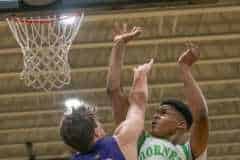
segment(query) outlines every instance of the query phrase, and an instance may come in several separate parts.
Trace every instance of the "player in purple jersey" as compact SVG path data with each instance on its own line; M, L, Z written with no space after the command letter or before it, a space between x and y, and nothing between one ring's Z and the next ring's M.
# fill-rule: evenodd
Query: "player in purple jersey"
M77 152L73 155L72 160L93 160L97 159L102 160L137 160L137 144L138 138L142 132L144 127L144 121L145 109L148 97L147 75L151 68L154 60L149 61L151 62L141 65L134 69L134 76L133 81L132 88L128 97L130 106L127 113L126 119L119 125L115 131L113 136L106 136L105 132L100 123L97 119L94 110L92 106L84 103L79 107L75 109L73 107L72 112L64 115L60 125L60 134L64 142L74 150ZM140 30L136 30L136 34L141 31ZM120 41L115 43L121 43Z

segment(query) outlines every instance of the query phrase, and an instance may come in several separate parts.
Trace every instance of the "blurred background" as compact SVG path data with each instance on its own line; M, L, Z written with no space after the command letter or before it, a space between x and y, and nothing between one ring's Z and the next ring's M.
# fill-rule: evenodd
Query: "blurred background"
M177 58L185 48L184 43L188 41L192 41L199 45L201 53L201 60L193 68L193 73L207 99L209 111L210 135L208 149L208 160L240 160L240 0L130 0L8 0L1 0L0 5L0 116L0 160L67 160L70 154L69 150L61 141L58 130L58 126L65 107L65 101L72 98L76 98L97 105L98 115L106 130L111 133L114 128L113 119L109 100L106 94L106 78L110 53L112 45L112 29L114 22L128 23L129 27L140 26L144 28L144 33L137 39L128 45L122 75L122 83L127 92L131 85L132 77L132 68L138 64L144 63L151 58L156 59L150 78L150 98L146 124L148 128L149 117L162 99L173 97L184 99L182 91L183 86L179 77L176 62ZM36 90L26 86L19 77L23 67L23 55L19 46L13 36L5 19L6 17L14 15L21 16L42 16L84 11L85 17L69 53L69 63L71 67L71 83L62 88L51 91Z

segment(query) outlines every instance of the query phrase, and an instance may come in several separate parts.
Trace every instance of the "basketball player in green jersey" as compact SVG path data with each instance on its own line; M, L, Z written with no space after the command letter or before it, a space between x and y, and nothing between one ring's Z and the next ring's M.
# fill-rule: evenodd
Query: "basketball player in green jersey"
M178 64L179 74L184 84L184 91L188 105L177 99L169 99L161 102L157 110L152 117L151 131L148 134L145 130L139 138L138 145L139 160L187 160L196 159L205 154L202 159L206 159L205 155L208 141L208 117L207 113L208 111L206 101L201 90L191 74L191 67L199 58L199 52L197 47L190 43L188 43L188 49L178 58ZM126 44L134 38L141 34L142 30L140 27L135 27L130 31L127 30L127 26L119 27L117 24L114 29L114 42L111 54L107 82L107 92L111 99L112 107L116 124L118 124L125 119L129 104L128 100L121 87L120 76L121 68L124 55L125 54ZM184 138L187 134L189 138Z

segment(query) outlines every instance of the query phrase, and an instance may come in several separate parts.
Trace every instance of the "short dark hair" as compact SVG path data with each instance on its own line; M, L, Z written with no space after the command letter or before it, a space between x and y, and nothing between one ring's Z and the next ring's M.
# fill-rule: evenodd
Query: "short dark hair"
M164 100L159 104L162 105L169 105L176 109L185 119L187 124L187 129L191 129L190 128L192 124L193 120L192 114L188 106L189 105L187 105L181 101L176 99L166 99L168 100Z
M93 142L94 134L94 130L97 126L96 121L96 112L94 107L89 105L85 103L82 103L80 107L76 108L72 108L72 112L64 115L60 125L60 135L63 139L64 143L70 146L74 149L81 153L83 153L88 152L91 148Z

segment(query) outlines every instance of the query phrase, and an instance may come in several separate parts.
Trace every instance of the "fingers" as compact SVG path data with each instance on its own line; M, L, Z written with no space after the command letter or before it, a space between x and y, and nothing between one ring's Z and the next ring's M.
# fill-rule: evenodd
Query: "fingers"
M187 50L182 53L178 59L178 63L181 64L187 64L188 66L192 66L192 64L193 64L198 60L200 56L200 52L199 51L198 46L193 43L189 41L185 43L185 44L187 48Z
M196 57L197 59L200 55L199 48L199 46L194 43L190 41L187 41L185 44L187 48L188 52L190 51L192 55Z
M134 27L133 27L131 32L135 32L137 28L135 25Z
M151 68L154 62L154 59L152 57L150 61L148 64Z
M192 41L187 41L185 44L187 49L195 49L193 48L198 49L199 47L200 46L195 44L197 43L193 43Z
M145 72L148 73L149 73L149 72L151 69L154 62L154 61L153 57L147 64L144 65L146 65L146 69Z
M191 41L187 41L185 44L186 48L189 49L195 48L195 46L193 42Z
M191 48L191 52L193 55L194 56L197 58L199 58L200 54L199 47L198 45L194 44L191 42L190 44Z
M141 34L142 30L143 31L141 27L133 27L131 31L128 30L128 27L127 23L123 23L120 27L119 23L115 22L114 25L113 34L113 38L114 42L119 41L117 40L122 40L126 43L130 41L136 37Z
M138 27L134 26L131 32L134 33L141 33L143 31L142 27Z
M187 41L186 43L185 41L185 45L187 49L187 50L191 48L190 43L189 45L189 41Z
M127 23L124 23L121 25L117 22L114 23L113 31L113 35L117 35L126 33L130 32L128 33L132 32L133 33L136 32L134 33L138 32L142 32L143 31L142 27L138 27L134 26L131 31L128 30L128 26Z
M135 73L137 72L141 73L145 73L145 74L149 73L149 72L151 69L153 65L154 61L152 58L149 62L134 68L135 69L133 69Z

